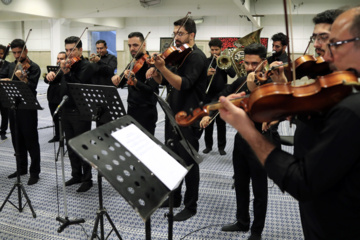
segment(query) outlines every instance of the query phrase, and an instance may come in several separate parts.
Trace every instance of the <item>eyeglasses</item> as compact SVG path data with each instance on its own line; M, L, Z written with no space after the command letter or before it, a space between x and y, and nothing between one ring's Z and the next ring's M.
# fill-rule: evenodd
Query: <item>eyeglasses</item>
M335 49L340 46L347 43L360 40L360 37L354 37L356 38L340 41L339 41L327 44L329 51L331 56L333 56L332 49L331 51L332 47Z
M172 37L178 36L181 37L190 33L177 32L179 33L172 33Z
M329 33L321 33L319 34L313 34L310 38L310 40L312 43L315 42L316 39L319 43L322 43L328 40L329 36Z

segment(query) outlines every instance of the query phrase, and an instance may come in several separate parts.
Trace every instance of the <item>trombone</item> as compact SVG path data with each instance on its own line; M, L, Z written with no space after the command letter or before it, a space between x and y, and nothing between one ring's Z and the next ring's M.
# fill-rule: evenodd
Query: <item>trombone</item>
M231 59L229 55L228 54L228 49L225 49L216 60L216 63L215 72L217 68L222 69L220 70L225 70L229 69L232 65ZM209 84L206 90L205 94L209 93L208 92L214 77L216 73L216 71L212 76L210 80ZM212 65L214 58L215 60L215 55L214 55L211 62L210 63L208 68L209 70Z

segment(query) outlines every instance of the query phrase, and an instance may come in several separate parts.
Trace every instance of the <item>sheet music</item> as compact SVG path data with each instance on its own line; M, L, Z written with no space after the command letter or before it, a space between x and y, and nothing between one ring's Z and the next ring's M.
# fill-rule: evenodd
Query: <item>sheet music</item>
M137 127L133 124L130 125L121 129L113 133L112 132L112 136L124 146L146 166L150 171L154 173L156 177L164 183L170 190L174 190L185 176L187 173L187 169L185 168L144 133Z

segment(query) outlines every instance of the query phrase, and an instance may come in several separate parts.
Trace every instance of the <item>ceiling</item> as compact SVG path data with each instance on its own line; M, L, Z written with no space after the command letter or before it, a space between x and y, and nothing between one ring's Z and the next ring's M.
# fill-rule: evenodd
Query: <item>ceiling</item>
M124 19L135 17L180 17L185 16L187 12L191 12L192 18L197 18L211 16L227 16L236 15L247 16L257 28L261 26L261 16L280 15L284 15L284 8L281 0L180 0L160 0L159 4L147 7L143 7L140 3L140 0L14 0L8 6L0 2L0 21L18 21L33 20L55 18L64 18L72 21L87 22L107 26L122 28L124 27ZM293 15L313 15L327 9L342 7L342 3L337 0L294 0L286 2L291 8ZM351 6L356 5L358 0L347 0L347 4ZM150 0L141 0L144 1L152 1Z

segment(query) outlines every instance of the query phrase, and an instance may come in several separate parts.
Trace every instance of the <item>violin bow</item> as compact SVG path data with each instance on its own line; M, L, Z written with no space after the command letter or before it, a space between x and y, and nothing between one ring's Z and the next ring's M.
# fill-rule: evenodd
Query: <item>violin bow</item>
M290 51L290 47L288 46L288 68L289 72L291 72L291 68L292 66L293 70L292 74L293 80L296 80L296 76L295 61L291 62L290 56L292 55L294 60L294 56L293 43L291 44L292 50L292 54ZM287 10L287 5L286 1L288 0L283 0L284 10L286 32L288 43L288 45L290 44L289 31L288 17ZM289 8L290 21L291 27L292 25L291 8ZM294 31L291 31L291 36L293 32ZM293 37L290 38L293 40Z
M29 29L29 31L25 40L25 42L18 60L14 70L11 78L10 81L12 81L14 77L15 73L16 72L18 67L21 60L22 55L26 47L26 44L28 40L30 34L32 30L33 29Z
M85 27L85 28L80 36L78 40L70 52L67 56L65 61L66 61L70 58L69 57L73 52L81 40L82 37L86 30L88 30L88 27ZM60 73L61 69L60 67L55 76L56 79L56 76Z
M175 38L178 33L179 33L180 29L184 27L190 17L191 12L188 12L185 17L186 19L182 25L178 29L175 35L174 35L172 40L169 45L172 46L174 43Z
M234 93L234 94L238 93L241 89L247 82L247 80L245 80L236 90ZM217 113L212 117L211 118L209 121L209 125L212 123L219 114L219 112L217 109Z

